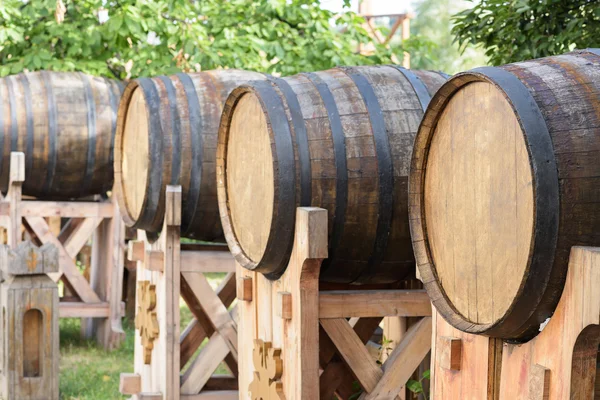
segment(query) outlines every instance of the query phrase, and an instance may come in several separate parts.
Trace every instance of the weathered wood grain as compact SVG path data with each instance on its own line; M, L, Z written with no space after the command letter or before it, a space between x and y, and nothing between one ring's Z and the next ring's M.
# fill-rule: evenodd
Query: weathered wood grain
M336 69L250 83L234 90L224 105L217 147L217 177L219 205L225 238L238 262L244 267L277 278L289 260L292 248L296 206L322 207L328 210L329 256L321 271L321 280L348 283L387 283L405 279L414 273L414 258L409 241L407 183L413 141L426 104L430 96L446 79L436 72L421 72L422 80L409 71L389 66L368 66Z
M600 193L597 188L600 166L600 55L592 50L579 50L567 54L495 67L486 67L456 75L440 88L431 101L415 140L410 177L410 224L414 250L421 277L434 304L447 321L461 330L514 341L526 341L538 334L540 325L553 313L563 290L571 247L577 245L600 246Z
M115 189L125 222L129 226L155 233L161 230L165 209L164 192L166 185L182 185L182 236L209 241L221 239L222 233L218 211L215 178L215 162L217 135L222 106L227 96L235 86L249 80L265 79L263 74L237 70L220 70L197 73L182 73L168 77L142 78L131 81L126 87L119 107L115 145Z
M23 185L23 194L34 196L44 200L77 198L97 194L102 194L111 189L113 181L113 143L116 126L117 109L122 89L120 82L78 73L39 71L0 78L0 188L4 193L8 188L10 151L20 151L25 153L25 167L29 176Z

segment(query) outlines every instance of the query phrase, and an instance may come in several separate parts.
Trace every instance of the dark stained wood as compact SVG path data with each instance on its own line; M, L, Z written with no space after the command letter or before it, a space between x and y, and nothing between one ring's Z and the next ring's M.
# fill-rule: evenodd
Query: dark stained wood
M411 212L411 230L416 260L425 286L437 309L449 323L461 330L519 342L528 340L538 334L540 325L553 314L564 287L570 249L574 246L600 246L600 193L598 187L600 172L600 57L597 50L591 49L571 52L563 55L506 65L496 68L482 68L457 75L443 85L431 101L416 139L411 166L409 204ZM448 266L437 265L431 250L441 242L431 243L432 238L425 212L428 196L425 184L429 165L433 162L430 151L438 123L445 113L451 100L471 85L487 82L493 90L497 90L509 101L523 133L532 175L529 189L522 187L519 191L533 189L533 207L530 212L534 220L528 257L517 266L494 266L500 272L507 269L522 271L516 276L507 276L506 279L516 280L518 290L513 295L506 312L485 323L478 323L460 313L451 301L437 271ZM465 218L459 226L450 224L445 228L450 231L475 230L476 218ZM464 118L454 120L453 131L458 132L470 122L466 113ZM463 187L474 183L453 179L454 191L460 194ZM491 187L498 193L496 207L504 201L500 195L506 188ZM499 245L494 251L499 255L514 250ZM465 247L463 253L474 251ZM482 181L481 186L490 184Z
M296 206L324 207L329 211L329 257L324 263L320 276L323 281L346 283L389 283L408 278L414 270L414 259L410 243L407 190L410 159L414 137L430 95L446 80L445 76L435 72L420 71L419 75L391 66L370 66L364 67L340 68L253 83L235 89L225 104L219 135L217 166L219 204L225 237L237 261L246 268L264 273L273 279L281 274L290 256ZM257 179L256 186L249 188L243 172L250 178L263 173L251 169L264 167L264 163L251 163L236 157L228 158L228 148L231 138L235 138L236 150L248 148L267 135L271 143L273 179ZM251 115L236 118L236 111L248 113L247 99L255 95L260 101L265 118L253 119ZM255 205L271 194L272 207L261 209ZM253 207L252 216L238 217L251 203ZM266 221L270 230L263 236L261 229ZM268 129L260 128L266 118Z
M82 73L71 73L41 71L10 76L0 79L0 189L4 192L8 189L10 151L25 152L27 180L23 183L23 194L37 197L44 200L77 198L97 194L102 194L111 189L113 181L113 148L117 109L122 89L122 83L98 77L89 76Z
M223 237L218 211L215 177L216 172L215 161L217 134L223 101L234 88L247 80L265 79L263 74L236 70L221 70L188 74L182 73L168 77L141 78L131 81L126 88L119 108L115 152L115 176L117 197L127 225L153 233L160 231L164 215L164 192L166 185L182 185L182 236L207 241L217 240ZM136 156L135 149L127 148L127 135L135 135L147 141L147 152L140 156L145 159L132 161L132 153ZM142 91L145 110L133 107L132 100L136 91ZM134 171L127 174L127 164L143 165L148 171ZM127 198L138 192L139 201ZM134 123L141 120L146 123L142 124Z

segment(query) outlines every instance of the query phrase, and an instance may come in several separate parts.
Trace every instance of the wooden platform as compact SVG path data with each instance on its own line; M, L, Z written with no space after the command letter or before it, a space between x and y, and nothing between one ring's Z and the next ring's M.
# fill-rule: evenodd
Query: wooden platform
M125 373L121 375L120 392L141 400L157 399L172 400L180 399L195 400L232 400L238 398L237 383L238 367L237 307L228 310L235 298L235 266L233 258L225 245L180 245L181 206L181 187L168 185L166 192L166 213L162 231L155 243L148 239L143 231L138 231L138 240L129 242L128 258L137 262L137 283L135 355L134 374ZM185 327L180 326L180 297L186 302L195 318ZM221 284L215 291L210 285L204 274L214 272L226 274ZM213 375L222 362L229 369L230 375Z
M12 152L10 162L10 181L8 193L0 199L0 225L5 231L7 244L14 248L22 241L24 235L38 245L50 243L57 247L59 254L59 272L49 275L55 282L62 281L68 296L63 296L59 305L60 317L85 318L82 322L82 333L87 337L95 336L98 342L106 349L113 349L119 346L124 337L121 323L124 307L121 301L122 293L124 246L124 228L116 203L111 199L92 201L43 201L22 199L22 185L25 179L24 153ZM89 281L83 276L74 259L92 237L92 249ZM51 229L47 221L51 217L65 218L69 220L58 234Z
M270 281L262 275L237 266L238 279L237 292L239 312L239 372L240 399L331 399L335 396L340 399L396 399L403 387L430 350L432 318L429 299L424 290L319 290L319 276L322 260L327 257L327 211L319 208L297 208L295 238L291 259L284 275L278 280ZM422 317L406 333L382 366L377 364L365 345L379 325L383 317ZM356 382L360 387L357 395Z
M573 247L571 251L568 276L560 302L554 314L536 338L522 345L503 343L499 340L461 332L450 326L438 313L434 312L434 328L432 354L432 399L443 400L475 399L490 400L588 400L600 397L600 393L595 393L597 356L600 340L600 248Z

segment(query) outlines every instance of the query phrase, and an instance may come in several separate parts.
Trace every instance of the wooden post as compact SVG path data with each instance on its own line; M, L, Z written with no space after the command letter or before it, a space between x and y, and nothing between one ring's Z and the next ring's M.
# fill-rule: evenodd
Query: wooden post
M22 242L13 250L7 245L0 246L0 264L5 280L0 286L0 304L2 304L0 368L0 392L3 399L12 400L59 399L59 367L58 286L45 274L58 272L58 253L56 248L49 244L38 248L30 242Z
M279 279L272 281L260 274L237 266L238 279L239 343L238 347L240 399L266 398L275 399L331 399L334 395L344 400L354 396L353 389L355 379L362 387L361 399L395 399L410 377L429 351L431 343L431 308L429 299L423 290L319 290L319 275L322 260L327 257L327 211L319 208L297 208L295 241L288 267ZM365 346L383 317L421 317L418 321L409 329L381 368Z
M235 265L225 246L188 245L186 250L182 252L180 242L181 206L181 186L168 186L166 190L166 213L163 228L157 240L152 243L143 231L138 231L138 240L128 242L128 259L137 262L137 299L134 368L135 374L121 374L121 392L139 399L163 399L167 400L192 399L237 400L237 361L238 349L236 308L227 310L235 298ZM180 327L180 298L184 298L195 318L186 328ZM204 274L208 272L227 272L226 276L219 288L213 291ZM232 375L220 376L212 375L223 361ZM208 342L196 356L197 351L208 337Z
M529 342L520 345L504 343L496 339L461 332L452 327L435 311L434 318L432 381L432 399L474 398L488 400L584 400L594 398L597 355L600 342L600 248L572 247L568 273L561 299L552 317L541 329L541 333Z
M84 334L88 337L94 334L98 343L107 350L112 350L118 347L125 337L121 322L123 311L122 297L123 283L124 254L123 249L125 229L115 198L110 200L113 206L114 214L112 218L103 219L93 234L92 245L92 253L90 269L90 285L104 303L108 303L108 318L98 318L87 321L87 330Z
M104 200L90 201L52 201L26 200L22 199L22 186L25 178L24 153L12 152L10 162L10 182L9 189L5 197L0 197L0 226L6 231L7 242L14 250L21 241L24 229L30 239L36 243L55 245L58 251L59 262L57 271L48 274L55 283L61 280L64 284L68 295L63 298L59 305L61 317L72 317L83 318L90 322L82 322L82 332L89 337L95 335L99 343L106 349L115 349L124 337L124 333L121 327L121 317L123 313L121 299L123 272L123 227L116 203ZM89 282L79 270L75 260L78 254L95 232L95 255ZM63 230L57 235L48 224L48 219L61 219L68 219ZM95 326L89 318L96 318Z

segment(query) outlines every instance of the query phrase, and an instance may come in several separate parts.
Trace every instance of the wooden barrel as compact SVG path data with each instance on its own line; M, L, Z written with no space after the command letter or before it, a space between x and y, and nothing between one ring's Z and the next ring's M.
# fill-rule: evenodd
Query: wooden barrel
M182 73L168 77L141 78L131 81L126 88L119 108L114 163L117 198L125 223L129 226L155 233L161 230L164 217L166 185L182 185L182 236L209 241L223 237L218 211L215 175L215 159L218 128L223 104L233 88L248 80L264 79L264 75L253 72L234 70L219 70L191 74Z
M438 91L425 115L415 143L411 168L410 192L411 230L417 263L425 285L438 311L455 327L471 333L479 333L514 341L525 341L539 333L540 327L552 314L560 298L566 275L570 250L575 245L600 245L600 58L598 50L583 50L559 56L496 67L479 68L453 77Z
M336 69L247 84L235 89L226 102L221 122L217 152L217 170L219 205L225 237L236 259L246 268L259 271L274 279L282 273L290 256L294 234L296 206L313 206L326 208L329 212L329 256L321 270L321 279L330 282L355 283L388 283L404 279L415 271L408 224L407 183L413 140L425 108L432 94L446 80L446 76L437 72L410 71L394 66L368 66Z
M0 191L8 190L10 151L20 151L25 153L26 178L23 187L23 193L46 200L75 198L104 193L111 189L113 181L113 146L117 109L122 89L120 82L89 76L82 73L67 73L42 71L8 76L0 79Z

